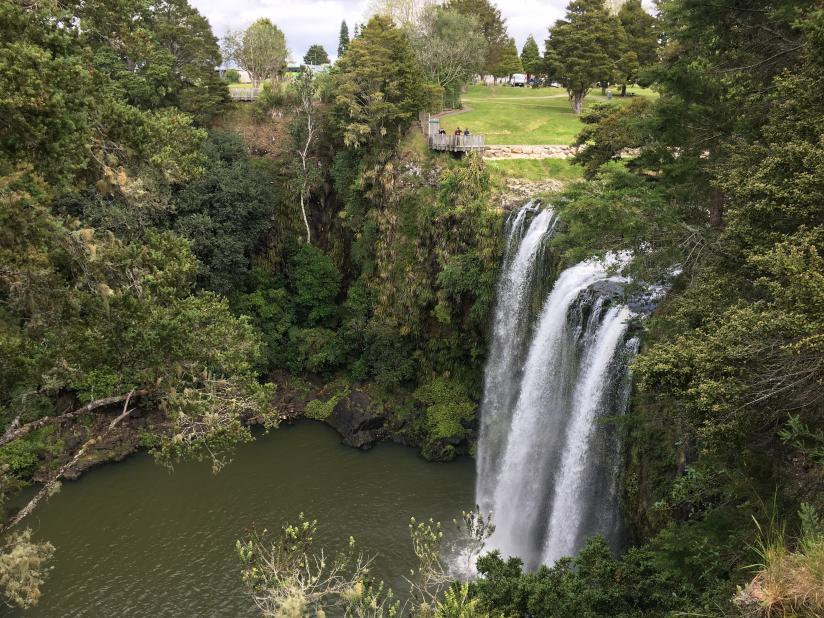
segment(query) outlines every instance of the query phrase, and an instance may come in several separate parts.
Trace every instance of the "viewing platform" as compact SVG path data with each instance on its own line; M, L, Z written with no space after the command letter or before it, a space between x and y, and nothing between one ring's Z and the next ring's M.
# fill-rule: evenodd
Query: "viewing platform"
M437 133L428 137L429 146L432 150L463 153L470 152L480 152L482 155L485 149L484 136L471 134L469 135L459 135L439 134Z
M485 148L485 142L483 134L460 135L440 133L440 119L437 117L432 117L429 113L421 112L419 116L419 120L422 131L427 138L429 147L431 150L458 153L478 152L483 155Z

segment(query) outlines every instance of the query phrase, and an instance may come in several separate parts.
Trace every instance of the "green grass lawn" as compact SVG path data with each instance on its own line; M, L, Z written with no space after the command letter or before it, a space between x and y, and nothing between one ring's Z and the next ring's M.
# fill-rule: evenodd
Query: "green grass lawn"
M568 159L521 159L499 160L486 160L485 164L494 176L505 178L514 178L537 181L552 179L569 182L582 178L582 167L573 165Z
M449 134L457 127L469 128L472 133L483 133L487 144L570 144L581 128L580 120L572 113L565 90L558 88L516 88L505 86L498 86L493 89L482 85L472 85L463 98L464 105L468 110L442 118L441 125ZM607 101L597 88L592 90L585 100L585 108L597 102ZM657 95L651 91L639 88L629 88L628 92L635 92L637 96L651 97ZM620 105L629 103L633 98L614 96L611 101Z

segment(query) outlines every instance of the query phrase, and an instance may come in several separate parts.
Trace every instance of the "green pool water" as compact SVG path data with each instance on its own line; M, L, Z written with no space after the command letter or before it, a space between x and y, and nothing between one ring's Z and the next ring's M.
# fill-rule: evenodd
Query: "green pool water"
M300 512L319 521L318 543L329 549L342 548L351 534L366 553L376 555L373 571L402 595L405 590L403 577L414 564L407 529L409 517L440 519L450 529L452 518L473 505L474 463L467 458L445 465L424 462L413 449L385 443L366 453L342 446L336 433L324 425L306 422L280 429L238 449L231 464L214 477L207 464L189 463L177 466L171 474L143 453L120 463L93 470L76 482L70 482L27 520L36 538L49 540L57 549L40 603L33 609L8 615L59 617L255 616L255 610L243 592L233 543L248 525L277 530L284 521L295 521Z

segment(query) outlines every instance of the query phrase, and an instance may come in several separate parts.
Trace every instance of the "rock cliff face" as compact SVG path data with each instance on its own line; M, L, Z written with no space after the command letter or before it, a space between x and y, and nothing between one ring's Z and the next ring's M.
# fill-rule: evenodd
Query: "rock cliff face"
M387 423L388 419L375 413L373 403L368 395L362 391L354 390L348 396L343 398L336 404L326 422L336 430L341 436L344 444L355 448L366 449L370 448L376 443L390 438L391 430Z
M543 194L559 191L564 185L563 181L555 180L531 181L530 180L510 178L506 182L505 186L498 197L499 203L496 205L505 210L510 210L521 206L529 200Z

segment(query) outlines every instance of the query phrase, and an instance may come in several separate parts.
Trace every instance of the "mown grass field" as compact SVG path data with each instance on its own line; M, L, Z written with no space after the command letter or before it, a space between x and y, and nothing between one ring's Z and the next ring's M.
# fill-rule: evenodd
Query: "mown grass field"
M577 116L572 113L565 90L558 88L516 88L505 86L498 86L493 89L482 85L472 85L462 99L466 111L446 116L441 120L441 126L450 134L456 127L469 128L471 133L483 133L487 144L513 144L528 145L551 144L570 144L580 130L581 124ZM600 90L594 88L585 100L585 108L597 102L604 102L608 98L600 96ZM634 92L636 96L651 97L658 96L651 91L639 88L630 88L627 93ZM633 98L614 96L612 102L622 105L630 102Z

